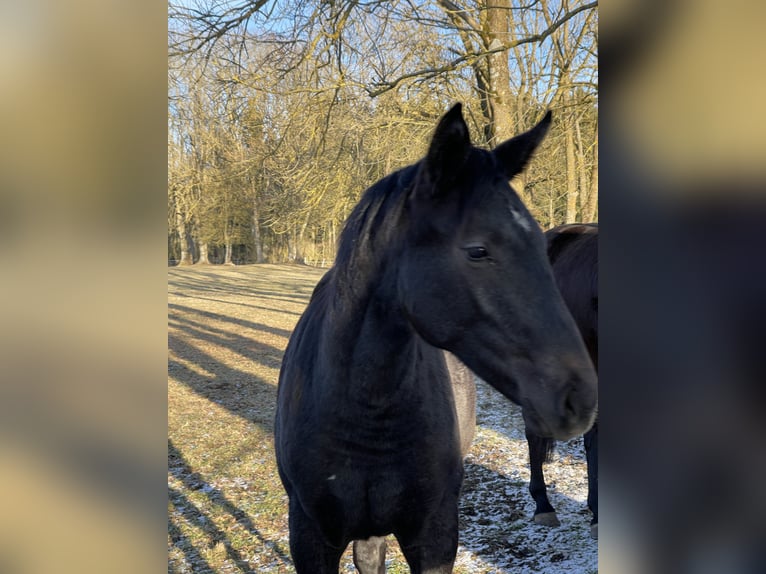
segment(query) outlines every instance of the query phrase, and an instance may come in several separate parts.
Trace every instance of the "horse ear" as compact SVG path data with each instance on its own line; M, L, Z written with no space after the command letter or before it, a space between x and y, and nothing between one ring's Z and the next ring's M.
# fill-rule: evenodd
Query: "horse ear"
M552 120L552 115L549 110L540 122L534 127L528 131L517 136L503 143L496 147L493 153L506 176L510 179L522 171L526 166L533 153L544 138L548 131Z
M467 158L470 147L470 138L468 128L463 118L461 104L457 103L441 118L434 132L425 161L425 169L429 179L432 183L437 183L453 176L462 168Z

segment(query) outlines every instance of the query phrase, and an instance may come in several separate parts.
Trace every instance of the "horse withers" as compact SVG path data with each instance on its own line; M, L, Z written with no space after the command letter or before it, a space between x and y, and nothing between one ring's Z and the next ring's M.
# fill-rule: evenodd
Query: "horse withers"
M547 259L543 233L507 182L524 168L551 125L550 113L535 127L488 152L472 146L459 103L439 121L424 159L381 180L365 192L344 226L334 266L320 280L289 341L280 372L275 427L275 449L280 476L289 498L290 551L298 574L337 572L343 550L353 540L356 567L364 574L384 572L384 536L393 532L412 572L451 572L458 545L458 498L463 476L461 437L445 350L525 410L529 427L541 435L564 439L581 434L592 425L597 398L595 373L576 326L558 292Z
M546 232L549 257L558 288L578 327L595 368L598 369L598 223L585 224L567 224L555 227ZM533 519L536 523L548 526L558 526L560 522L548 498L542 463L549 460L555 443L551 438L538 435L528 425L526 433L529 449L531 475L529 489L536 505ZM592 513L591 537L598 538L598 421L584 435L588 482L588 506Z

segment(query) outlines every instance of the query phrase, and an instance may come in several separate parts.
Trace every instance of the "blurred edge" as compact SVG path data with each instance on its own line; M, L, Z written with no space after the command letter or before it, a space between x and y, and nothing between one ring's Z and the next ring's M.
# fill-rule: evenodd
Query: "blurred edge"
M0 489L4 500L0 520L0 572L147 572L161 570L165 564L166 489L163 476L166 465L166 257L166 6L157 2L38 1L7 3L0 8L0 182L0 374Z
M600 571L605 573L766 572L765 529L766 485L766 364L760 341L766 318L766 260L763 241L766 236L766 78L757 65L766 55L759 28L766 6L758 2L624 1L606 0L600 3L600 141L601 284L600 367L601 484Z
M0 520L0 571L150 572L164 563L166 436L165 347L165 257L166 7L156 3L77 2L25 2L4 6L0 26L0 67L4 80L0 95L0 263L3 269L0 296L2 386L0 390L0 484L6 502ZM761 231L766 139L760 22L765 8L759 2L604 1L600 3L602 77L602 352L602 516L600 569L606 572L763 572L764 564L762 518L764 507L764 397L760 350L752 338L763 323Z

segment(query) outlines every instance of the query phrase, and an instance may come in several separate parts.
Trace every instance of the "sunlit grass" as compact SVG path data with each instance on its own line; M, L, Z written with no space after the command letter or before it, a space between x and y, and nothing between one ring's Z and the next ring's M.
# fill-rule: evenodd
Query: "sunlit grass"
M279 367L288 338L324 270L298 266L254 265L237 267L214 266L170 269L168 273L168 450L168 536L169 572L249 572L285 574L294 572L290 558L287 517L287 498L278 477L273 444L273 423ZM479 427L468 464L461 509L461 545L455 570L456 574L504 572L507 560L515 561L508 539L528 536L526 446L516 438L519 417L499 394L482 391L479 397ZM387 572L396 574L410 572L394 538L388 537ZM350 546L342 559L341 572L353 572ZM540 545L540 561L547 561L545 545ZM514 500L526 502L523 510L513 506ZM534 548L534 544L525 541L523 548ZM570 464L582 466L582 461L574 460Z

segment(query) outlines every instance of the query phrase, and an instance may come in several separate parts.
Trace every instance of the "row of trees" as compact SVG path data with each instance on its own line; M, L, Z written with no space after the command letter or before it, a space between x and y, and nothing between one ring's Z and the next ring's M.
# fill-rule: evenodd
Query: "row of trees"
M544 228L567 221L597 219L597 13L595 4L548 0L402 1L222 0L192 4L170 5L169 47L168 180L169 258L186 265L196 261L331 263L340 227L363 190L386 174L421 158L437 119L455 100L464 102L475 142L489 147L531 126L549 108L554 111L554 127L529 170L513 184Z

